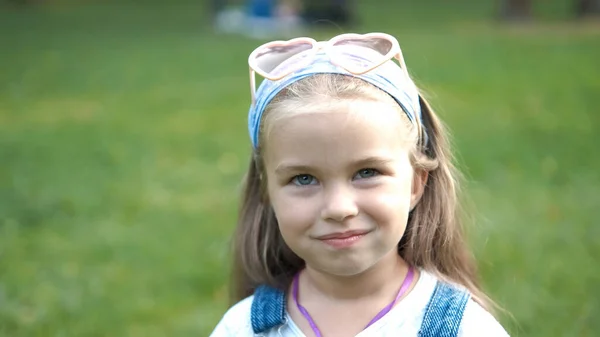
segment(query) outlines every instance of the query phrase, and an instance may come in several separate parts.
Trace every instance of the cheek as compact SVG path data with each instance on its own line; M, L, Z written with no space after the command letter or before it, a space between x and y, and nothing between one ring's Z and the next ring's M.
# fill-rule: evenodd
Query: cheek
M293 196L284 188L280 188L269 191L272 206L279 225L280 230L283 236L302 232L309 228L314 221L314 208L310 199Z
M363 199L365 211L381 226L392 226L395 228L405 228L410 208L411 194L411 184L404 181L397 181L392 184L383 186L380 190L368 195Z

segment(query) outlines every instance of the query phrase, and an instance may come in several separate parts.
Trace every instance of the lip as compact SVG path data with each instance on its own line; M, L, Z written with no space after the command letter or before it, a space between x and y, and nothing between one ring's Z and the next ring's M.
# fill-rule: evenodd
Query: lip
M317 237L317 239L322 240L327 240L344 239L349 238L354 236L358 236L367 234L370 231L364 230L351 230L353 231L338 232L325 235Z
M337 249L347 248L353 245L362 239L370 231L359 230L361 231L349 231L337 233L334 233L318 237L317 239L330 246Z

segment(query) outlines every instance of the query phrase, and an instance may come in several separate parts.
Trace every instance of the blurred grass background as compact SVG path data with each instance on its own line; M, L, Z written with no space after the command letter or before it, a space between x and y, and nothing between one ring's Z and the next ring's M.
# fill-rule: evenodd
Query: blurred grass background
M227 308L228 239L235 223L238 192L250 151L246 127L248 101L247 54L262 41L212 34L203 2L178 0L168 4L157 1L62 1L19 7L0 2L0 336L207 336ZM598 106L600 102L600 23L596 21L573 22L569 18L570 2L559 0L538 1L533 23L504 24L495 21L496 1L358 1L361 24L355 32L385 31L398 37L410 69L454 133L460 164L470 181L465 190L477 213L470 237L480 265L485 289L511 314L500 317L513 336L597 336L600 329L600 229L596 214L600 205ZM326 39L341 31L333 25L311 35Z

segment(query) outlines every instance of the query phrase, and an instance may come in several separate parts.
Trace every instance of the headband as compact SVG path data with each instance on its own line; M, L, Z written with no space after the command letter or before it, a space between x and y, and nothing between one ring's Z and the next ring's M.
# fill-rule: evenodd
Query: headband
M359 78L371 84L389 94L400 106L412 123L418 118L422 125L422 121L418 90L413 82L396 63L390 60L378 67L364 74L355 75L331 63L328 56L322 52L315 56L312 62L303 68L277 81L263 80L256 93L256 102L250 107L248 119L248 128L253 148L257 148L261 120L264 110L271 101L281 90L298 81L315 74L340 74ZM369 60L358 55L347 55L355 60L361 62L370 62ZM427 136L425 130L422 131L427 144Z

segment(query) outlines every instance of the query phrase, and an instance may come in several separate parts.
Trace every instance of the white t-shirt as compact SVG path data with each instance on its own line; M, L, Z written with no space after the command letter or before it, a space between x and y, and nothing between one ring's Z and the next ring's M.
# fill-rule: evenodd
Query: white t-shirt
M355 337L379 336L402 336L407 337L412 336L416 337L421 326L427 305L432 295L438 278L427 272L421 270L419 279L412 291L384 316L366 329L359 333ZM508 337L507 333L494 317L474 301L470 299L466 306L459 330L458 337ZM228 310L213 332L209 337L254 336L250 319L251 308L253 295L239 302ZM279 328L275 328L260 336L271 337L306 337L293 321L288 313L286 313L286 323Z

